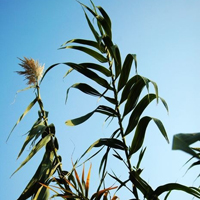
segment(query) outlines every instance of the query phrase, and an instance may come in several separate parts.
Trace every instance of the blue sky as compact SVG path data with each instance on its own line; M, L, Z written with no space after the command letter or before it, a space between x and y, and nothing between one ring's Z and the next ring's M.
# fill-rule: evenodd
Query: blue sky
M147 146L147 151L142 164L144 168L143 177L154 188L168 182L177 182L189 185L199 185L199 179L194 182L199 170L194 168L184 176L188 166L181 167L191 157L181 152L171 150L172 136L177 133L186 133L199 132L200 94L199 96L200 78L200 14L199 10L200 4L199 0L162 0L145 0L141 1L137 0L116 1L112 0L106 1L94 0L95 5L100 5L105 9L112 19L113 40L120 48L123 60L127 53L137 54L139 75L145 76L156 82L159 88L159 94L167 101L169 108L169 115L161 104L153 103L148 110L148 115L161 119L165 126L171 143L167 144L153 123L149 126L144 146ZM1 199L16 199L20 194L32 176L41 159L42 154L37 155L23 168L10 179L10 176L27 156L29 148L20 159L16 161L17 156L25 139L25 134L37 118L37 107L32 110L17 127L6 144L6 139L17 120L34 97L33 91L25 91L15 95L17 91L26 87L24 79L14 72L20 69L17 58L32 57L47 67L55 63L70 61L79 63L86 61L88 57L76 51L70 50L58 50L61 44L68 40L75 38L92 39L82 8L75 0L46 1L0 0L0 19L1 29L0 33L1 63L0 71L2 88L1 93L1 135L0 148L2 188L1 193ZM44 103L45 109L50 111L49 122L55 124L60 145L60 152L64 160L63 165L68 171L71 167L71 159L76 160L85 149L98 138L108 136L113 124L109 127L103 125L104 118L97 114L85 124L75 127L66 127L64 123L67 119L74 118L92 110L99 104L96 98L88 97L72 89L66 106L65 97L66 91L73 83L86 81L86 79L76 73L71 74L63 80L64 73L69 69L65 66L60 66L51 71L41 86L41 93ZM190 196L179 192L173 192L168 199L190 199ZM117 164L108 167L115 170L123 177L124 173ZM132 197L123 192L118 194L124 200ZM96 160L93 164L93 176L97 169ZM89 0L82 0L85 4L90 5Z

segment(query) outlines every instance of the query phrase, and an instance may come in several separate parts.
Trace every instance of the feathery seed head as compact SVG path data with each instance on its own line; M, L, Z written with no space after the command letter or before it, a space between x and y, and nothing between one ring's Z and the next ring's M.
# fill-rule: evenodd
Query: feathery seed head
M18 74L23 75L24 75L26 80L28 80L28 84L27 82L28 85L34 84L37 84L42 77L43 75L44 65L42 66L40 66L38 61L35 61L35 60L31 58L32 59L29 59L25 57L24 56L24 60L20 58L21 62L19 65L25 70L23 71L17 71Z

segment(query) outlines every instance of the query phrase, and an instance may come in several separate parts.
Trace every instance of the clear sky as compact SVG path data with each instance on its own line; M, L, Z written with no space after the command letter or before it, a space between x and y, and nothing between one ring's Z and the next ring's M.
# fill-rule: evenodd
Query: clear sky
M184 176L189 165L182 167L190 157L184 153L171 150L172 136L177 133L186 133L199 132L200 108L200 19L200 0L125 0L112 0L106 1L94 0L95 5L101 5L111 17L114 42L119 46L122 54L122 60L129 53L137 54L139 74L149 78L158 84L160 96L167 101L169 108L169 115L165 110L162 104L153 103L148 110L148 115L161 119L165 126L171 143L167 144L153 123L149 126L145 143L147 150L142 164L144 168L143 177L153 188L169 182L179 182L189 186L193 185L199 186L199 178L194 182L199 173L199 169L192 169ZM41 159L42 154L37 155L25 166L10 179L10 176L27 156L29 149L27 149L20 159L16 161L17 156L25 139L25 134L37 118L37 107L33 109L17 127L6 144L6 140L14 124L34 97L33 91L27 91L19 93L15 97L16 91L26 87L22 77L13 72L20 70L18 58L32 57L47 67L58 62L84 62L89 58L76 51L70 50L58 50L61 44L68 40L75 38L92 39L81 7L75 0L45 0L41 1L37 0L32 1L18 0L0 0L0 23L1 27L0 36L0 57L1 65L0 70L1 80L1 129L0 152L1 165L0 169L1 185L1 199L16 200L32 176ZM60 152L64 160L63 165L65 169L71 170L71 158L75 161L89 145L99 138L109 136L110 127L103 126L104 118L97 114L85 124L75 127L66 127L64 122L68 119L80 116L94 109L99 103L96 99L71 90L67 105L64 104L66 91L73 83L84 82L85 78L75 73L63 80L63 76L68 69L65 65L52 70L41 86L41 91L45 109L50 112L49 122L55 124L60 145ZM173 192L168 199L191 199L191 196L178 192ZM109 169L115 169L123 178L124 172L115 165L109 165ZM122 192L118 194L123 199L132 198L129 194ZM94 161L93 166L94 177L97 167ZM81 0L85 4L90 5L89 0ZM94 185L98 180L92 180Z

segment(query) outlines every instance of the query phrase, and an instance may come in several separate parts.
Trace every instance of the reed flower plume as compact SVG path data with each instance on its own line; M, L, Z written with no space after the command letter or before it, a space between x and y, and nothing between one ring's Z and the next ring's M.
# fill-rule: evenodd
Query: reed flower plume
M29 85L33 85L31 84L37 85L39 81L42 77L43 76L44 64L42 67L37 60L36 62L33 58L29 59L25 57L24 56L24 60L19 58L21 61L21 63L19 65L25 70L23 71L17 71L18 74L23 75L25 76L25 80L29 81L26 83Z

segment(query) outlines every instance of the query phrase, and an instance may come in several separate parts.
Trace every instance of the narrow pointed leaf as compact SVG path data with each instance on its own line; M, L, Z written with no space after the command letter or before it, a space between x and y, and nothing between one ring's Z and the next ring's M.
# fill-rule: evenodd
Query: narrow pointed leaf
M92 196L90 200L100 200L100 199L105 192L112 190L117 188L117 186L115 187L111 187L101 190L94 194Z
M81 117L75 119L69 120L68 120L64 123L69 126L75 126L80 124L84 122L90 118L94 113L96 111L92 111L94 112L91 112Z
M63 49L73 49L81 51L91 56L97 60L102 63L106 63L107 61L107 59L99 53L89 48L81 46L68 46L60 48Z
M46 127L44 124L44 121L43 121L39 123L38 124L38 120L33 126L30 131L27 137L26 138L26 139L19 153L18 158L19 158L22 153L29 142L35 137L36 137L36 138L40 135L45 131Z
M7 142L9 138L15 128L18 124L25 116L31 109L35 104L37 101L37 96L29 105L24 112L20 117L12 129L7 139Z
M156 99L156 95L154 94L148 94L150 95L146 95L137 105L131 114L130 118L129 119L128 125L125 132L125 135L129 134L136 126L138 122L141 115L148 105L155 99Z
M85 189L85 195L87 199L88 197L89 191L90 177L91 173L91 169L92 165L90 165L90 166L86 180Z
M104 9L102 7L98 6L97 7L101 13L104 18L106 22L110 28L111 30L111 21L108 15Z
M101 94L99 92L89 85L84 83L75 83L77 84L73 84L69 89L68 87L66 100L67 99L69 91L71 88L75 88L78 89L84 93L94 96L101 96Z
M112 40L112 33L111 28L105 19L105 18L99 15L97 15L96 18L103 28L103 30L104 30L106 35L108 35Z
M48 178L49 178L51 174L50 172L52 168L53 154L53 152L45 152L45 153L41 162L39 166L31 180L30 180L28 184L20 196L17 200L22 200L27 199L32 196L33 196L40 190L41 184L38 183L44 183L48 184L49 183ZM39 193L38 194L39 196Z
M103 66L99 65L95 63L80 63L80 65L86 68L93 69L100 72L105 75L105 76L110 77L112 76L111 72L106 68Z
M146 181L142 179L136 171L132 170L130 174L130 179L133 184L140 190L146 199L151 199L151 198L153 194L153 190L150 186Z
M55 67L61 64L59 63L57 63L52 65L46 69L40 82L40 85L41 83L48 72Z
M192 155L193 156L199 159L199 155L194 151L193 151L191 147L189 147L189 145L200 140L200 133L187 134L183 134L179 133L181 134L176 134L173 138L173 142L172 149L175 150L181 150Z
M145 82L144 84L143 80L140 79L137 83L135 83L131 89L130 89L126 104L125 105L123 116L123 117L127 115L130 111L134 109L139 99L141 93L145 85Z
M50 133L49 135L48 135L39 141L32 149L28 156L21 164L18 168L12 175L13 175L27 163L37 152L49 142L52 136Z
M120 51L117 45L115 45L112 47L114 55L115 69L115 78L116 80L121 72L122 65L121 62L121 58Z
M125 59L121 72L118 85L118 92L125 86L128 80L132 64L134 58L133 55L129 54L128 54Z
M69 126L75 126L80 124L86 121L87 120L96 112L110 116L116 116L116 111L113 109L107 106L101 106L103 105L99 106L93 111L81 117L75 119L69 120L68 120L64 123Z
M140 149L143 143L145 137L146 129L150 121L153 120L155 122L162 134L169 143L169 141L167 135L167 134L163 125L161 121L155 118L150 117L148 116L144 116L139 122L136 129L132 143L130 149L130 156L132 155Z
M143 143L146 131L146 129L148 125L148 124L151 120L153 118L149 117L143 117L139 122L136 129L133 140L132 141L132 142L129 153L129 157L130 157L136 152L140 149Z
M168 184L167 184L160 186L154 191L154 195L157 195L158 196L165 192L167 192L173 190L179 190L185 192L194 196L198 198L200 198L200 190L196 188L192 187L188 187L180 184L174 183L170 183Z
M80 73L94 81L100 85L108 89L112 89L110 85L106 80L99 76L94 72L86 68L86 67L79 64L73 63L63 63L71 67Z
M94 41L82 39L74 39L70 40L66 42L62 45L60 49L62 49L67 48L66 44L67 45L70 43L76 43L90 46L95 48L100 51L100 52L105 53L104 46L103 48L102 44L100 44Z
M98 140L97 140L95 145L94 146L94 147L98 147L105 146L116 149L123 150L127 148L122 141L119 140L114 138L102 138Z
M85 11L83 12L85 12L85 16L88 24L97 42L99 42L99 39L100 37L97 31L96 31L89 18Z
M82 185L80 181L80 179L77 172L75 168L74 167L74 171L77 182L79 187L81 191L81 194L83 194L83 189Z
M137 164L136 169L139 169L141 161L142 161L144 154L146 150L146 146L144 149L141 149L139 157Z

